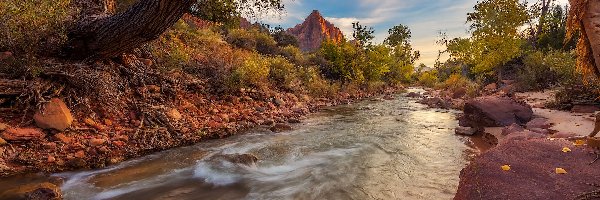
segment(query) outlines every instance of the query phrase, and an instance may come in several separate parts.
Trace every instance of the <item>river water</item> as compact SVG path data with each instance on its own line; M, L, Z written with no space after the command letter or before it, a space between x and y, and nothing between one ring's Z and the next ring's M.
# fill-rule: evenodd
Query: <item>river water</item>
M453 111L431 109L401 95L393 101L366 101L350 105L337 106L312 115L301 124L296 125L293 131L275 134L264 129L258 128L242 135L206 142L193 146L174 149L126 162L101 170L55 174L66 179L62 187L65 199L178 199L363 199L452 199L459 183L459 173L477 151L467 144L467 139L454 135L454 128L458 126ZM260 159L254 165L244 165L216 159L219 155L251 153Z

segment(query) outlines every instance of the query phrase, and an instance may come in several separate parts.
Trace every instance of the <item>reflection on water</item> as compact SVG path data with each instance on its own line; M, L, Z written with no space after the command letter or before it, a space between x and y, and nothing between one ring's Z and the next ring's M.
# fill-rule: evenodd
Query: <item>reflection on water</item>
M56 174L67 179L63 187L65 199L452 199L458 185L460 171L468 161L473 152L460 137L454 135L453 131L457 124L453 113L441 110L429 109L409 99L401 97L394 101L368 102L336 107L315 115L291 132L273 134L263 130L257 130L253 133L172 150L131 161L106 169L94 171ZM260 158L255 167L211 159L214 155L251 153Z

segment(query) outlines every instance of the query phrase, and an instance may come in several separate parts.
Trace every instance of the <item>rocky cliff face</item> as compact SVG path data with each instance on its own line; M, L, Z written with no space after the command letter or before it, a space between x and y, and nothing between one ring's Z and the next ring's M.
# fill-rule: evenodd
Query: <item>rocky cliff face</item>
M328 39L337 42L341 42L344 36L340 29L336 27L331 23L324 19L322 15L315 9L306 19L302 24L298 24L293 28L288 29L287 32L297 37L300 45L300 48L304 51L313 51L317 50L320 46L322 42Z

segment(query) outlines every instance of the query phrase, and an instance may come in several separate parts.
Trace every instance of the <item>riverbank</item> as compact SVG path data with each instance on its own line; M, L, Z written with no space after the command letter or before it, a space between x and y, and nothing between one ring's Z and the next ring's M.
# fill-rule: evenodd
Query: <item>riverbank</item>
M402 87L390 87L373 90L350 89L341 91L331 98L317 98L272 90L261 91L251 90L241 90L235 95L213 95L203 92L191 92L180 87L173 87L153 85L147 85L141 88L136 88L136 94L125 94L125 98L110 104L124 104L131 101L124 109L119 110L101 105L108 102L91 102L87 105L65 104L62 99L53 99L43 104L35 115L17 112L0 116L1 127L0 166L0 178L19 174L40 172L49 173L83 169L101 168L152 153L176 147L185 146L212 139L235 135L257 126L265 126L276 132L290 129L289 123L298 123L308 114L316 111L323 107L349 103L378 95L388 95L402 90ZM68 123L62 132L55 128L42 130L49 123L52 128ZM46 115L45 124L40 122L38 115Z

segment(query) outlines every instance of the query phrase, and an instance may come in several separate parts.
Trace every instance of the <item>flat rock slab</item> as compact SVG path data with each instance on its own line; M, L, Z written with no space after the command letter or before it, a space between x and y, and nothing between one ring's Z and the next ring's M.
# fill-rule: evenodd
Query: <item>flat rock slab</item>
M512 124L524 124L530 121L533 116L533 111L530 106L523 102L518 102L511 98L498 96L486 96L473 99L467 102L464 107L464 115L459 120L461 126L470 127L501 127L508 126Z
M594 191L600 188L590 185L600 183L600 161L590 165L596 157L589 148L581 146L577 147L572 142L561 139L552 140L544 138L545 139L517 140L509 141L494 148L472 161L466 168L461 171L459 188L454 200L493 199L526 199L530 200L539 199L574 199L579 195ZM564 168L568 174L559 174L555 173L556 168ZM501 167L509 164L510 170L505 172ZM562 151L565 146L573 150L566 153Z

